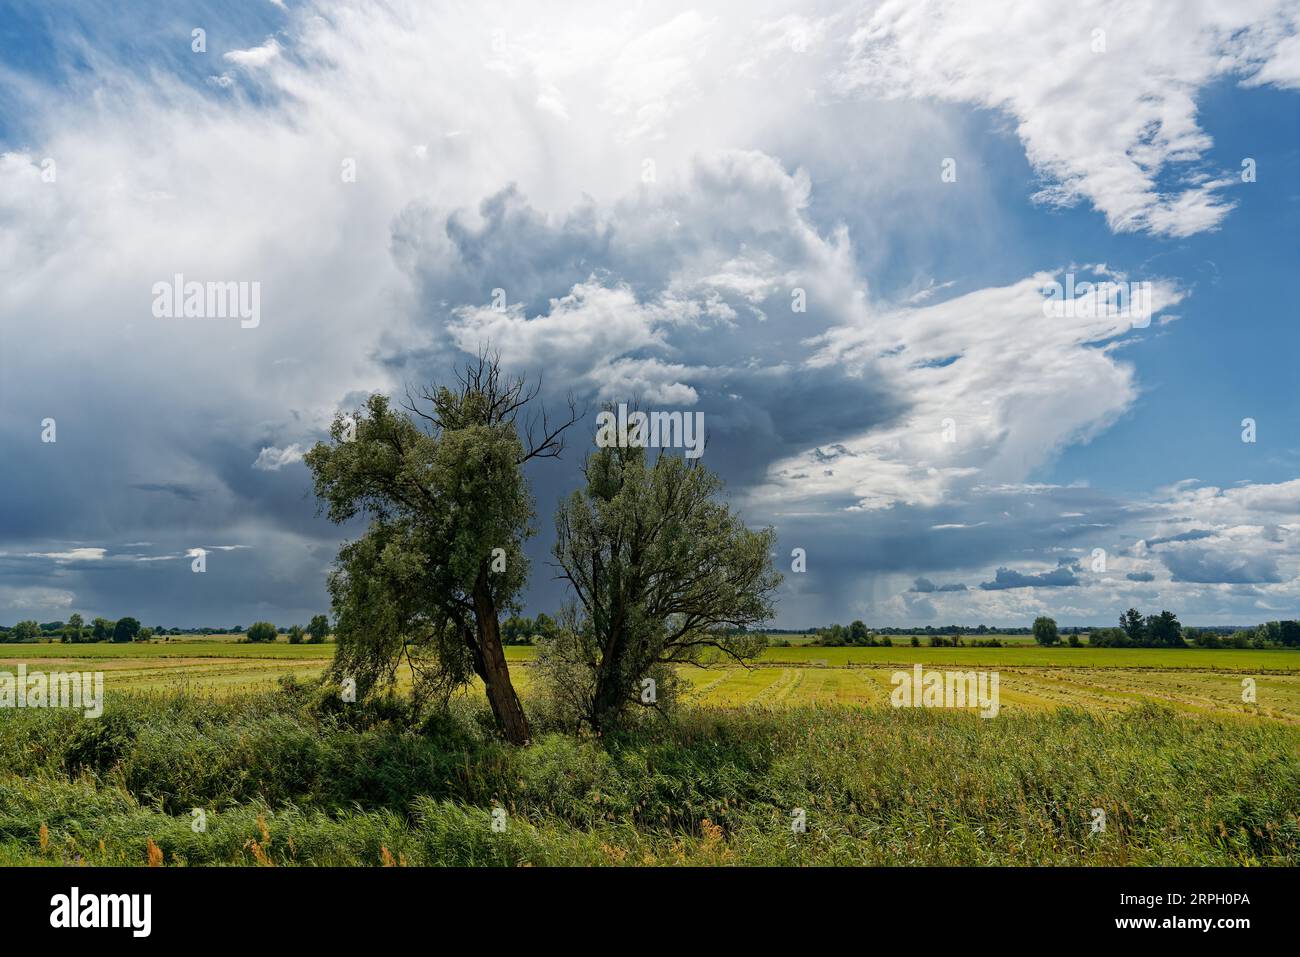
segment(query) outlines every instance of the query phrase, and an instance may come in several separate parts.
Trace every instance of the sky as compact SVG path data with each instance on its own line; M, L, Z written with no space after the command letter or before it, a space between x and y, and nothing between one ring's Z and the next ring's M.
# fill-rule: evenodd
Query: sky
M0 0L0 623L132 615L151 625L294 624L328 608L325 579L339 544L360 532L319 513L301 455L369 394L440 381L486 344L557 404L571 391L594 412L574 429L564 458L529 464L536 511L526 612L555 612L566 599L550 560L555 503L578 486L600 402L636 399L646 409L703 413L708 442L701 462L726 480L726 498L750 526L776 528L777 626L976 624L1110 624L1130 605L1208 626L1300 617L1300 402L1295 385L1300 254L1300 2L763 3L352 3L249 0L166 4ZM258 291L256 318L170 315L157 291L176 277Z

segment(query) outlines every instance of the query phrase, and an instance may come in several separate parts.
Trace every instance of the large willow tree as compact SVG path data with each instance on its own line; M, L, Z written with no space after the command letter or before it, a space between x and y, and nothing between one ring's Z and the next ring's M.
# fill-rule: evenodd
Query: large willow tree
M359 697L394 686L400 668L410 669L416 711L479 676L501 733L514 744L526 743L530 732L503 653L499 621L502 610L510 607L527 580L528 564L521 546L531 533L532 500L522 466L531 459L559 455L565 431L577 418L571 403L568 417L554 428L523 377L505 378L496 359L482 354L460 374L454 387L424 388L396 409L385 395L373 396L351 416L339 415L331 427L331 441L318 443L306 456L316 492L334 522L343 523L362 513L371 519L364 535L342 547L328 582L337 623L334 677L355 679Z

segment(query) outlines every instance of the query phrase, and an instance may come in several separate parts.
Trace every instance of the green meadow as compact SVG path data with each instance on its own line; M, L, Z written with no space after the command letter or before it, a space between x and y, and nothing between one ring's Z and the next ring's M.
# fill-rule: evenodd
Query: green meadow
M603 741L574 737L536 711L535 648L507 647L514 678L534 723L535 742L520 750L496 739L480 688L469 688L420 728L408 726L394 703L341 706L336 689L314 683L330 662L333 644L254 644L199 638L146 643L0 646L0 670L102 670L108 702L98 720L58 708L0 710L0 864L179 865L679 865L917 864L1216 865L1300 864L1300 651L1049 648L769 647L752 668L722 663L679 671L687 689L684 709L673 721L652 721ZM1002 711L986 721L972 711L891 708L892 675L917 663L932 669L997 670ZM1094 808L1106 813L1105 833L1091 830ZM493 831L493 810L506 814L506 831ZM807 822L803 833L790 827L799 809ZM1254 683L1255 701L1242 701L1246 680Z

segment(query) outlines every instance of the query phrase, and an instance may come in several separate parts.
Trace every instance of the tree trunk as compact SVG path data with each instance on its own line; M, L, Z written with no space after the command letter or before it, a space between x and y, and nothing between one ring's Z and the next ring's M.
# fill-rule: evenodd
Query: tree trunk
M482 662L482 677L485 683L487 696L497 723L507 740L516 745L526 745L531 737L526 717L511 681L501 641L497 610L487 582L486 565L476 581L473 595Z
M602 655L594 691L591 721L594 730L601 735L612 729L617 722L625 705L626 689L622 674L622 648L617 640L612 640L607 643L607 651Z

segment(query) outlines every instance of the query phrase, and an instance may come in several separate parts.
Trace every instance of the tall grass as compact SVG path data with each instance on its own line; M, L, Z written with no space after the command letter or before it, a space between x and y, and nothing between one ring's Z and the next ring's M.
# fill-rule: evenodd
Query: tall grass
M396 706L333 714L302 689L216 700L175 694L119 695L99 720L54 710L0 712L0 863L147 864L151 840L167 864L732 864L1205 864L1300 864L1300 728L1182 716L1154 706L1103 714L1065 710L982 719L967 713L859 708L699 709L602 743L542 730L531 748L513 749L492 739L482 713L469 703L417 730L406 727ZM795 808L806 810L807 833L790 830ZM1106 831L1092 834L1093 808L1105 811ZM506 831L493 831L493 807L506 810ZM193 829L195 807L204 809L206 829Z

